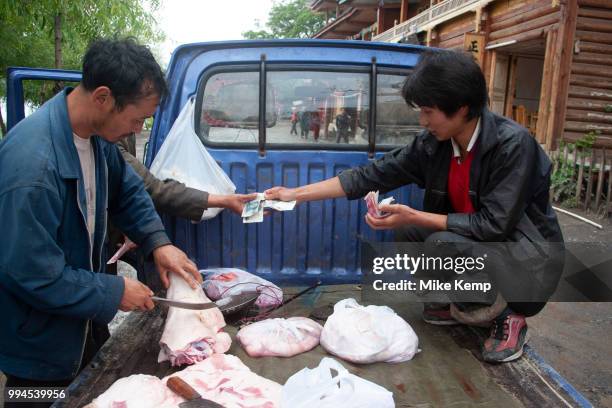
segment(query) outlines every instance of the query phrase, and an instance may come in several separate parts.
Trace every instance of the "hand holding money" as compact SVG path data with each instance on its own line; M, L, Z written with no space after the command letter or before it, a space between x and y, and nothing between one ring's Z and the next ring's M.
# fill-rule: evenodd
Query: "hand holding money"
M291 210L296 206L296 201L266 200L264 193L257 193L256 198L246 203L242 212L243 223L251 223L262 222L264 217L264 209L268 208L277 211L286 211Z
M366 201L367 211L372 217L377 218L384 218L390 215L389 213L385 213L380 210L380 206L390 204L394 201L393 197L386 198L379 202L379 191L371 191L365 196L364 200Z

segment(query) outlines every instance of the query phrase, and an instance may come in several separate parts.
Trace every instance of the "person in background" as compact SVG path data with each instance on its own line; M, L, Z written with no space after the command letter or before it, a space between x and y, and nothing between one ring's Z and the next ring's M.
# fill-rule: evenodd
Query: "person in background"
M310 113L303 108L302 108L299 114L299 119L301 134L300 133L301 138L309 139L308 138L308 136L310 128Z
M298 135L297 131L296 126L298 122L298 114L296 110L296 107L292 107L291 110L292 110L290 120L291 126L290 135Z
M349 142L349 133L351 120L351 116L347 112L345 108L342 108L340 114L337 115L336 118L337 138L336 143L340 143L340 140L343 139L345 144Z
M503 243L510 256L488 258L494 267L485 269L497 293L475 304L471 315L487 316L478 323L491 326L490 336L482 343L482 358L489 362L507 362L521 357L527 338L526 317L539 313L557 285L564 264L563 237L549 198L551 162L536 140L520 125L487 109L487 91L484 76L480 68L470 55L456 51L425 51L403 87L403 97L410 106L420 109L419 123L425 130L406 146L394 150L366 165L348 170L324 181L295 188L275 187L265 192L266 198L301 202L342 197L357 199L372 191L387 192L411 183L425 189L422 212L402 204L382 205L379 210L391 214L383 219L366 214L366 223L375 230L395 230L397 241L423 242L425 248L446 248L448 255L461 256L461 247L482 243ZM436 325L458 324L457 319L466 317L465 305L453 302L449 304L424 305L423 320ZM343 121L337 121L339 130L344 127ZM523 296L534 300L522 301Z
M155 177L144 164L136 158L136 136L133 134L117 142L116 146L125 160L143 180L146 191L150 195L156 210L160 213L187 219L194 222L201 222L206 208L223 208L231 210L235 214L240 215L245 203L256 198L256 194L241 194L219 195L188 187L184 184L173 179L161 180ZM139 249L125 254L120 260L127 262L138 271L140 280L144 280L144 255ZM109 227L109 235L108 256L111 256L124 241L124 234L112 224ZM107 273L117 274L117 264L113 263L107 266Z

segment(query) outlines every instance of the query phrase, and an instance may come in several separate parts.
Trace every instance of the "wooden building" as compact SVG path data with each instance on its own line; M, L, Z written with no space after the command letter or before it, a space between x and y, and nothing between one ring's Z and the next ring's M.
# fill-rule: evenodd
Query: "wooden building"
M446 0L437 2L432 0L314 0L311 6L313 10L328 14L328 24L313 37L371 40L389 42L407 42L444 48L461 49L472 52L485 73L489 89L491 109L514 119L528 128L541 144L549 151L555 149L561 139L575 141L587 135L597 135L595 146L612 147L612 0Z

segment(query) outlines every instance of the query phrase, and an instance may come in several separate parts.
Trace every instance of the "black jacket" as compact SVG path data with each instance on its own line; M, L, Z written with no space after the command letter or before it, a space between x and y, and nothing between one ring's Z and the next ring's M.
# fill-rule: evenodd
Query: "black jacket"
M421 132L408 146L391 151L379 159L365 166L348 170L338 176L348 199L360 198L370 191L379 190L383 193L413 182L425 190L424 211L448 215L447 230L481 242L518 241L525 238L532 242L563 242L563 237L549 198L551 163L544 151L526 129L514 122L485 109L481 118L481 128L470 172L470 183L469 194L476 213L453 213L449 199L447 186L450 161L453 153L451 141L438 142L428 131Z

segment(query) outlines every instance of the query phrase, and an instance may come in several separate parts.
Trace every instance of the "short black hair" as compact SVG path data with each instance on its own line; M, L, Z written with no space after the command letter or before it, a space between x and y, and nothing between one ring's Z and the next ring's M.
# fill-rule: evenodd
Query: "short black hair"
M468 120L480 116L488 101L486 85L484 76L479 66L470 54L463 52L447 50L429 50L422 53L414 70L407 78L403 86L402 95L409 105L421 107L436 107L442 111L448 116L452 116L463 106L467 106L469 110L467 116Z
M106 86L111 90L117 109L121 110L127 105L141 98L156 94L161 98L167 93L168 89L162 70L149 49L145 46L138 44L132 37L120 39L98 39L91 43L83 58L82 85L87 91L92 91L101 86Z

